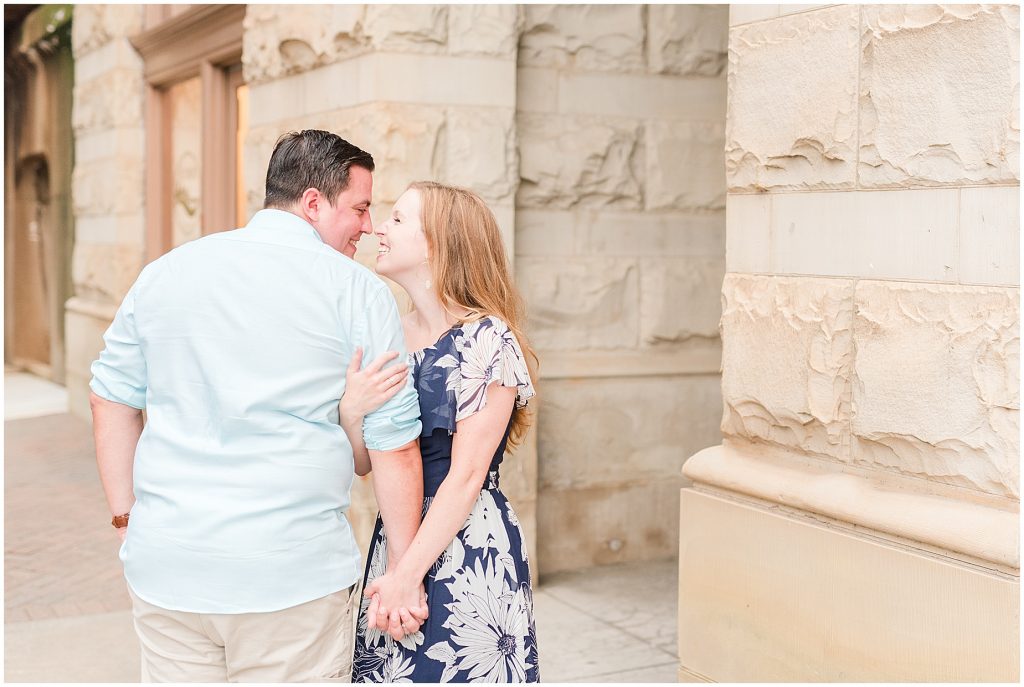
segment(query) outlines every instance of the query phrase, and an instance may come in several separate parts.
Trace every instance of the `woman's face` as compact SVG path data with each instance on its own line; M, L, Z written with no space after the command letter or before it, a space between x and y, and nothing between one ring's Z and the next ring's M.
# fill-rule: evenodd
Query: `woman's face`
M375 232L379 239L379 246L376 273L398 281L403 277L413 277L422 278L430 272L425 262L428 257L428 247L421 220L422 212L421 195L417 189L408 189L396 202L388 219L377 225Z

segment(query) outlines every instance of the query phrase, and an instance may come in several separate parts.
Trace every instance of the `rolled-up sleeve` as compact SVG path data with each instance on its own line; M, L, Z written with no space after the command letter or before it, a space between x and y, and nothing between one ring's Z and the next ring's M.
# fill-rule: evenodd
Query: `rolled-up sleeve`
M418 395L415 389L413 375L409 374L404 388L378 409L365 417L363 427L364 442L368 449L384 451L396 449L417 438L422 431ZM398 362L406 359L406 349L396 302L389 290L385 286L369 303L365 312L365 324L360 341L355 342L364 349L363 362L368 364L385 351L399 351Z
M147 367L136 325L134 312L136 286L133 286L123 301L103 338L105 346L99 357L91 366L92 378L90 382L90 389L104 399L141 409L146 407Z

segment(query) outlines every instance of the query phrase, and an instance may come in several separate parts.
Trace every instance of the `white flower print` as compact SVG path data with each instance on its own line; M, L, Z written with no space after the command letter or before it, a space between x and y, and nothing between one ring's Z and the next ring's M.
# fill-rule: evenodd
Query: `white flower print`
M454 665L457 657L455 651L447 641L439 642L430 647L425 653L427 657L439 662L444 663L445 667L440 679L440 683L448 683L457 673L459 669Z
M461 346L462 363L458 367L458 379L450 379L451 386L458 385L456 421L461 420L481 410L486 404L486 388L492 382L496 381L503 386L517 388L516 407L523 407L535 393L523 355L514 335L504 322L493 316L464 326L457 341Z
M442 553L432 568L431 572L435 580L440 581L452 578L458 570L463 567L465 555L465 548L460 540L457 536L448 547Z
M507 517L510 523L515 527L520 527L520 522L510 502L507 505Z
M494 549L499 553L509 553L511 546L507 532L501 522L501 512L494 498L493 494L486 490L481 492L473 508L464 525L465 541L467 546L482 549Z
M394 647L384 664L381 671L381 682L388 683L410 683L413 681L409 677L413 672L413 660L411 656L407 657L396 647Z
M468 671L467 679L471 681L481 677L484 682L524 682L528 668L533 668L527 656L526 641L529 631L526 601L520 588L513 592L504 581L503 570L489 561L482 565L478 559L473 568L466 571L465 585L451 585L461 587L460 594L453 589L453 603L449 605L451 612L451 641L460 648L456 653L458 671Z

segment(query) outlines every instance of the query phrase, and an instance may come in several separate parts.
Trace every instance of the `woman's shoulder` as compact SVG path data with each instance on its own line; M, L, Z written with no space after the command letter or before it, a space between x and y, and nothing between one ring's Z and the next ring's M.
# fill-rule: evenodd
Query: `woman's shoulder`
M478 338L489 336L497 336L503 339L506 335L513 336L510 328L502 319L495 315L487 315L477 320L463 324L461 328L463 335Z

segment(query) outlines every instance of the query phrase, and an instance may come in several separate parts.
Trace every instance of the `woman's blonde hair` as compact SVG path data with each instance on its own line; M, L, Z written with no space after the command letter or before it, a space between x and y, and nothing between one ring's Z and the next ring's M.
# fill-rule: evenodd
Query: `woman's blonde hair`
M535 371L539 361L524 333L525 309L523 300L514 284L500 230L492 212L478 195L466 189L428 181L419 181L409 185L420 193L422 206L422 224L431 256L431 283L443 307L462 322L472 322L492 315L501 319L515 336L525 356L531 379L536 380ZM514 408L512 416L512 425L508 443L512 449L520 445L532 421L532 414L525 408ZM468 315L452 313L453 308L469 311Z

